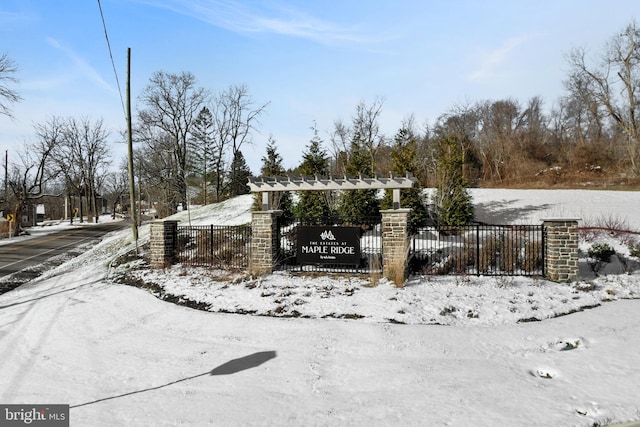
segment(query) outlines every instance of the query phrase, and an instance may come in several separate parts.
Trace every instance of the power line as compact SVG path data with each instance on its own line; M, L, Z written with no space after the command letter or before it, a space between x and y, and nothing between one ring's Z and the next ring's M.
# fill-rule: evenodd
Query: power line
M102 8L101 5L100 0L97 0L100 13L104 30L104 32L109 52L109 54L113 69L117 85L123 111L126 119L127 115L121 88L113 56L107 29Z

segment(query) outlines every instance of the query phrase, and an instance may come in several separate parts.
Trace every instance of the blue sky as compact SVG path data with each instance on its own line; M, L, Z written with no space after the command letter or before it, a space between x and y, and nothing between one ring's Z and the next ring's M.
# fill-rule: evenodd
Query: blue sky
M603 51L606 41L640 15L640 3L636 0L460 0L440 1L376 0L306 1L280 0L101 0L121 90L125 91L127 47L132 49L132 95L135 114L137 97L155 71L194 73L200 86L217 93L232 85L246 85L256 104L270 103L260 121L260 132L253 135L254 144L242 150L256 174L270 134L276 140L286 168L296 166L311 137L314 122L326 143L335 120L349 122L359 101L370 103L379 98L385 99L380 125L387 137L392 137L405 117L413 113L418 124L430 123L456 105L479 101L512 98L524 104L533 96L541 96L549 109L563 93L562 82L568 71L565 56L572 47L582 46L594 53ZM13 107L14 119L0 116L0 149L14 159L17 147L33 138L33 123L44 123L50 116L102 118L112 137L114 163L118 164L125 151L119 133L126 127L123 108L107 45L97 0L3 0L0 4L0 53L7 53L19 66L17 89L24 100Z

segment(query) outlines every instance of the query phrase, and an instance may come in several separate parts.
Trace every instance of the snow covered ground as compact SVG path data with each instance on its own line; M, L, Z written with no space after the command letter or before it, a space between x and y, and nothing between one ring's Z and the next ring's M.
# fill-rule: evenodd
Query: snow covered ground
M208 308L207 312L165 302L146 290L114 283L113 279L137 266L133 261L116 265L113 260L134 247L129 230L110 235L80 257L44 274L40 279L0 296L0 403L63 403L71 405L71 426L275 425L434 426L592 426L640 419L640 269L626 247L638 234L588 233L580 248L585 252L592 243L603 241L613 245L624 262L601 269L599 277L591 272L586 259L581 260L581 281L570 284L558 284L539 279L516 277L445 277L411 278L403 289L384 282L372 287L367 277L309 277L279 273L262 278L177 266L162 272L139 271L134 274L156 284L156 294L172 295ZM472 191L478 219L493 223L536 223L547 217L580 217L589 225L620 224L630 231L640 232L640 193L567 190L500 190L476 189ZM242 224L250 221L251 196L242 196L229 202L181 213L175 217L191 224ZM148 235L148 225L140 233L142 242Z

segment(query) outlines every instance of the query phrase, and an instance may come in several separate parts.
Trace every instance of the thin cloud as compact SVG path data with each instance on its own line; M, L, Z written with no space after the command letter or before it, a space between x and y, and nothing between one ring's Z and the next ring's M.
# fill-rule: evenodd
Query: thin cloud
M98 71L89 64L74 51L70 48L63 45L54 38L48 37L46 42L56 49L64 53L69 58L70 58L82 75L87 79L95 83L99 86L111 92L115 92L113 88L103 79Z
M0 11L0 31L7 31L12 28L19 25L24 25L26 23L35 19L33 16L24 13L14 12Z
M21 15L17 13L12 12L0 11L0 23L4 25L10 24L15 22L21 19Z
M334 23L313 17L299 10L276 8L265 3L265 7L261 9L238 1L230 0L173 0L169 1L147 0L137 0L144 4L172 11L233 32L242 33L268 33L302 38L322 43L332 43L341 42L364 43L374 41L374 38L360 33L355 27L347 28Z
M513 52L529 41L537 36L526 35L524 36L513 37L508 39L497 49L484 56L478 68L467 76L468 80L473 81L477 81L484 80L495 77L498 72L500 67L511 57Z

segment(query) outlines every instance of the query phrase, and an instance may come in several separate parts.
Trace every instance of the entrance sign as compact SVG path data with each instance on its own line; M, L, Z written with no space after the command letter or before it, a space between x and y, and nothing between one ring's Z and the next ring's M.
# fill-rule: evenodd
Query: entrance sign
M359 265L361 253L360 246L360 227L313 226L299 226L297 234L297 259L300 264L326 264Z

